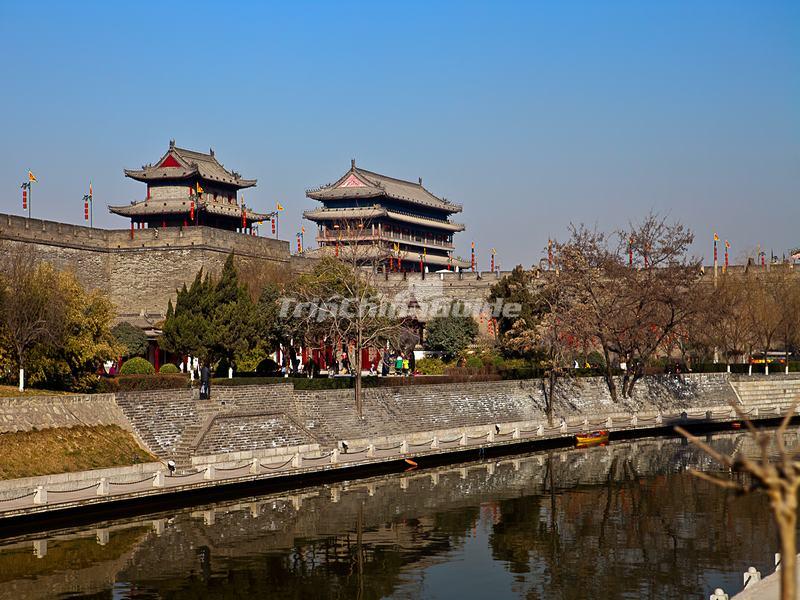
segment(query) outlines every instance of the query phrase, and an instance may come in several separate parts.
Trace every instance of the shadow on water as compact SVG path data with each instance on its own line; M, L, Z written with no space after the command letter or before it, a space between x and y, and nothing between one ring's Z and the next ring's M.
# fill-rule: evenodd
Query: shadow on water
M6 539L0 547L0 598L298 598L576 598L699 598L718 585L734 593L741 585L741 573L751 564L768 573L777 538L764 496L738 496L690 476L688 468L713 470L717 467L697 449L676 438L625 441L590 449L559 449L411 471L239 499ZM745 434L709 434L710 443L724 452L751 451Z

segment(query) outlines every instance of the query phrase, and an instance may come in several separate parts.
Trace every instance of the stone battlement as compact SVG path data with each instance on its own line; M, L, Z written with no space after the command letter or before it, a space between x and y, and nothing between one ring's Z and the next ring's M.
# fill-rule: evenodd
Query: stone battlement
M21 248L61 269L74 271L84 286L105 291L117 308L118 315L164 315L169 299L174 299L177 290L185 283L190 283L201 268L208 272L218 272L231 251L242 261L266 261L281 268L301 270L305 259L290 256L288 241L247 235L203 226L143 229L129 230L108 230L4 214L0 215L0 256Z

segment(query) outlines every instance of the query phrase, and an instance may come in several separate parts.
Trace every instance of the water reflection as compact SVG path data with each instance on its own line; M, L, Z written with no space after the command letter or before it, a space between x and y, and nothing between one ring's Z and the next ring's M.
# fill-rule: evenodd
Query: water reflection
M288 495L258 497L103 525L103 529L87 529L6 541L0 548L0 597L21 600L37 598L360 598L590 598L668 598L701 597L717 586L738 592L742 573L750 564L769 572L777 536L762 496L737 496L688 475L687 467L714 468L701 452L678 439L617 443L605 448L555 451L445 467L301 490ZM744 433L714 436L713 445L726 452L749 447Z

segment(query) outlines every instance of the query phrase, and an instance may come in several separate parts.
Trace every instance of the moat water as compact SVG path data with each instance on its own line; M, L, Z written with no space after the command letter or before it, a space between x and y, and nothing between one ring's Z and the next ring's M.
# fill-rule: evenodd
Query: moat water
M732 594L741 590L742 572L752 565L770 574L778 539L763 495L739 496L697 479L687 469L717 470L716 466L697 449L677 438L613 443L606 447L549 451L408 472L214 504L0 541L0 598L23 600L36 598L193 599L197 598L448 599L576 599L706 598L716 586ZM708 439L725 452L750 449L745 434L716 434Z

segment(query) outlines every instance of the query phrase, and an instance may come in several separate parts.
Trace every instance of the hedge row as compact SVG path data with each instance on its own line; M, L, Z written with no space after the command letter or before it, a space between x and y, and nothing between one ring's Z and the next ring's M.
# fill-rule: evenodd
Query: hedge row
M190 383L188 375L180 374L163 374L141 375L122 375L118 377L108 378L102 378L98 385L97 392L121 392L166 389L179 389L188 388Z

